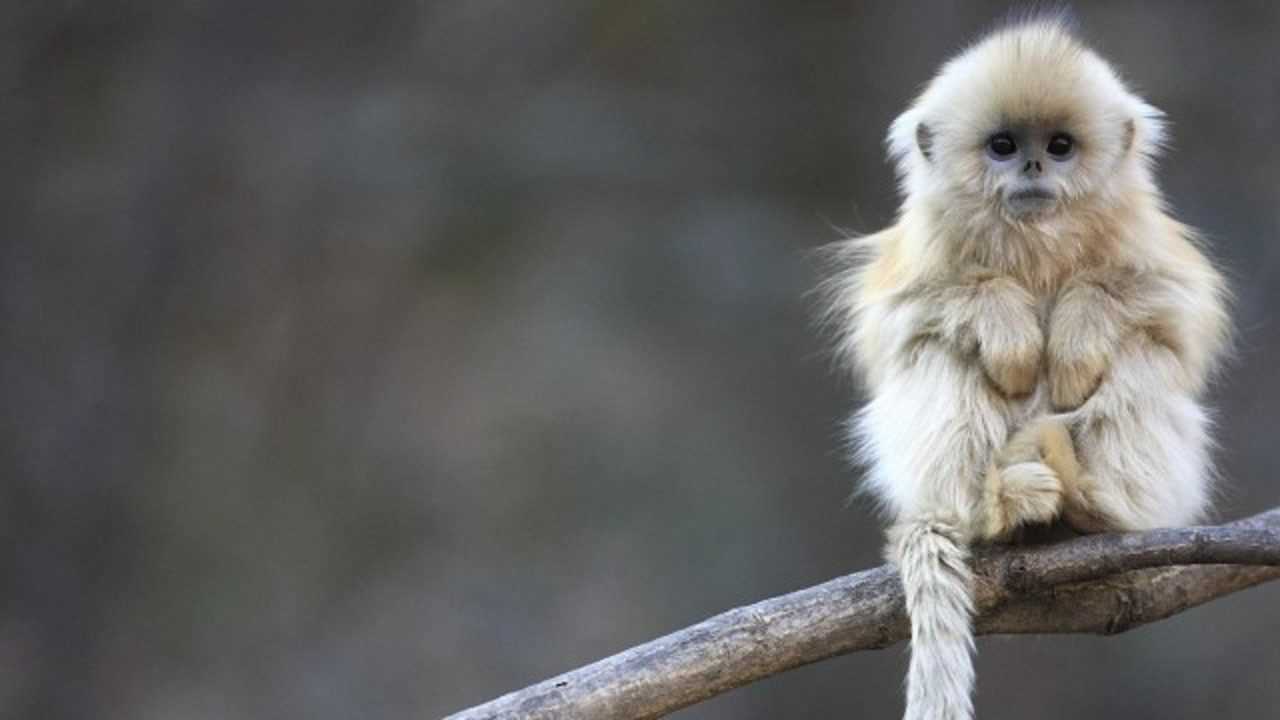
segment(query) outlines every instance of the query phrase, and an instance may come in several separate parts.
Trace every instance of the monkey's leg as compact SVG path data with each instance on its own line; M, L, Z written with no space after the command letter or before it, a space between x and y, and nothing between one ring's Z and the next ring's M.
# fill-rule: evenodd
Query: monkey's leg
M893 370L877 393L857 418L856 431L862 453L872 470L867 482L898 518L946 515L968 541L1004 533L1008 526L1051 519L1061 506L1061 485L1052 473L1024 473L993 479L987 472L995 451L1006 443L1012 411L1010 401L992 388L981 367L937 344L926 343L917 350L911 361Z
M1064 492L1069 492L1074 488L1081 473L1069 432L1061 420L1045 416L1021 428L995 455L987 470L982 501L986 507L983 540L1006 540L1019 524L1052 521L1062 509Z
M871 463L870 485L893 510L897 519L889 532L888 557L900 570L912 632L912 645L907 684L906 720L967 720L972 717L973 583L968 547L985 528L985 505L980 501L985 468L1009 432L1010 402L992 387L976 359L962 357L941 343L925 343L905 362L892 369L856 421L863 451Z
M1194 399L1178 389L1184 371L1172 350L1151 340L1145 333L1135 333L1121 345L1106 378L1094 395L1072 415L1076 452L1083 470L1067 493L1065 513L1069 522L1084 531L1134 530L1187 524L1196 521L1207 506L1210 490L1208 416Z

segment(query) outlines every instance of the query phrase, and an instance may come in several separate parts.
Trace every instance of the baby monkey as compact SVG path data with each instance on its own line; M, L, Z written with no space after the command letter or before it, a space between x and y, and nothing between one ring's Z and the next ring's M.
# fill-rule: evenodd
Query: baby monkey
M1223 279L1200 250L1194 231L1167 215L1150 167L1162 140L1162 114L1130 91L1106 62L1081 44L1061 21L1042 17L1001 28L947 63L910 108L893 122L888 139L904 197L896 224L880 232L841 243L834 253L841 268L827 283L838 350L863 379L871 397L852 422L854 444L869 469L866 484L892 518L887 553L901 573L913 630L906 713L907 720L966 720L973 716L973 590L967 548L974 543L1007 539L1020 527L1063 520L1081 531L1132 530L1193 523L1204 514L1210 499L1209 417L1200 399L1229 336Z

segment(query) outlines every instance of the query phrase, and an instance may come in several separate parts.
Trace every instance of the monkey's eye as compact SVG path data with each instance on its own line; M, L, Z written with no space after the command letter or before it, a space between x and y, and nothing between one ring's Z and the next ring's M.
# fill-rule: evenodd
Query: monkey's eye
M999 133L988 139L988 148L993 155L999 158L1007 158L1012 155L1017 151L1017 145L1011 136L1006 133Z
M1074 146L1074 142L1070 135L1063 133L1057 133L1050 140L1047 147L1047 152L1056 158L1060 159L1064 158L1070 154Z

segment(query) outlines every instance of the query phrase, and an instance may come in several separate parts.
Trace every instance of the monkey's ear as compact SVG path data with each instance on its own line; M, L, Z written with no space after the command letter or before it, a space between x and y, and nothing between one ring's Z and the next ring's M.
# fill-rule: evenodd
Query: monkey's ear
M926 159L932 161L933 131L924 122L917 124L916 131L916 141L919 148Z
M1135 138L1136 130L1135 122L1131 117L1124 122L1123 148L1123 152L1126 153L1132 148Z

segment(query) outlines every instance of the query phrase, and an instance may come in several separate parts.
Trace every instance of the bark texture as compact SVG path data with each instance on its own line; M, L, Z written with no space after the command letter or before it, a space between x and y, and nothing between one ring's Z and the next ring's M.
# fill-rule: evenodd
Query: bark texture
M453 715L445 720L523 718L653 719L764 677L845 653L887 647L907 638L909 629L897 572L887 565L725 612L695 625ZM975 555L974 564L978 579L978 634L1120 633L1280 576L1280 512L1280 508L1227 525L1090 536L1047 545L983 549Z

